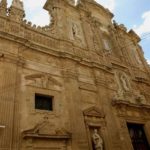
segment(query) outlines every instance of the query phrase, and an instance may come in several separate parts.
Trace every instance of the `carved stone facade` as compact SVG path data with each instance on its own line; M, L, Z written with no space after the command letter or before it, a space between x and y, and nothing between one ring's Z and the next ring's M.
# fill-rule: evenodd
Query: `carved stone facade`
M0 150L99 150L133 150L132 144L127 127L127 123L142 124L149 144L150 142L150 68L143 55L143 51L139 44L140 39L136 33L132 30L128 32L124 25L119 25L115 22L112 23L113 14L93 0L78 0L76 6L73 0L48 0L44 6L51 16L51 24L43 27L35 26L23 19L24 15L23 3L18 0L14 0L11 7L7 9L7 0L2 0L0 4L0 102ZM51 96L52 100L52 110L36 109L36 94ZM97 135L93 141L92 137L94 133ZM99 143L96 142L97 137Z

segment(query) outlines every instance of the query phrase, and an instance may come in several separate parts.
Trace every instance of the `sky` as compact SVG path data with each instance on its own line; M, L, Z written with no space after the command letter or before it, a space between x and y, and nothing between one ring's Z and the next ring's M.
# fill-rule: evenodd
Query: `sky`
M129 29L127 30L133 29L135 30L137 34L141 37L142 40L141 40L140 44L143 48L144 53L145 57L150 64L150 0L95 0L99 3L110 10L115 16L114 18L118 23L123 24ZM45 5L46 0L23 0L24 4L25 11L26 15L26 19L34 24L43 26L49 24L50 20L48 13L48 12L43 9L44 3ZM9 7L12 1L13 0L8 0L8 7Z

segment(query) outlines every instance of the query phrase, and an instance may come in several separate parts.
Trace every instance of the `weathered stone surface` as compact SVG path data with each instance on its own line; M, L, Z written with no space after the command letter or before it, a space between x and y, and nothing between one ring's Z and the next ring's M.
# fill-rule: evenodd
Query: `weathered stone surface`
M44 7L50 14L52 18L50 25L43 27L38 27L30 22L23 20L24 14L23 3L18 0L14 0L9 10L7 8L7 1L2 0L0 4L0 149L5 150L93 150L92 145L92 137L94 130L102 139L102 144L101 149L108 150L133 150L132 145L127 127L127 122L133 122L139 124L143 124L148 141L150 142L150 67L146 62L141 48L138 43L140 39L133 30L127 32L126 28L122 25L118 25L116 22L112 23L113 14L93 0L79 0L76 6L73 0L47 0ZM52 106L52 111L35 109L35 93L53 97Z

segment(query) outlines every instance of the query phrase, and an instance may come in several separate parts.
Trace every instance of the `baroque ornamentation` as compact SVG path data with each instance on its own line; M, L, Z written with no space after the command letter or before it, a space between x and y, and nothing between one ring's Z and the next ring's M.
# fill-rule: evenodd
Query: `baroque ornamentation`
M1 0L0 5L0 15L5 16L7 15L7 0Z
M36 125L35 126L35 127L31 129L25 130L22 132L23 138L29 138L27 137L36 138L43 138L58 139L56 138L61 139L69 139L71 136L71 134L67 131L64 129L56 129L54 124L49 122L48 120L44 120L44 121Z
M20 22L24 20L23 19L25 16L23 5L23 2L19 0L13 0L12 3L11 8L10 6L9 12L10 18L16 21L16 22Z
M43 88L49 88L51 84L52 85L55 85L60 87L63 85L61 83L54 78L47 74L31 74L33 75L29 75L25 76L25 78L27 81L27 85L30 85Z
M128 77L125 73L120 72L116 72L116 80L118 84L118 89L114 97L114 99L119 100L131 101L132 98L133 100L131 92L131 88L130 81Z
M120 79L122 87L123 90L128 92L130 89L130 84L128 79L126 75L124 74L123 73L120 77Z
M105 115L103 111L98 108L94 106L92 107L91 107L83 111L84 117L85 117L85 121L88 126L95 126L103 128L105 128L106 124L105 119Z
M147 102L145 96L138 91L136 91L134 92L135 96L135 99L136 103L141 104L147 104Z
M71 34L73 35L71 35L74 41L75 40L77 42L82 42L83 38L82 40L83 36L82 38L82 33L80 25L72 21L71 24Z
M112 24L112 14L93 0L78 0L78 5L73 5L74 0L48 0L44 6L51 16L51 22L46 26L42 27L34 25L29 21L23 20L24 14L23 3L19 0L14 0L8 12L7 5L7 0L0 0L0 82L0 86L2 91L0 97L0 122L7 127L0 134L0 149L8 149L8 144L10 149L29 150L37 149L70 150L87 149L100 150L107 149L118 150L122 149L124 150L133 149L126 147L127 144L125 136L119 137L123 132L118 129L119 125L119 119L125 120L126 117L130 121L150 121L150 104L149 100L150 82L148 68L138 44L134 39L139 40L135 33L129 33L123 25ZM129 50L133 50L133 48L137 49L139 57L143 63L141 69L136 62L134 54L129 55ZM116 91L113 101L113 107L111 107L111 98ZM39 122L39 119L45 117L46 120ZM119 128L125 128L126 122ZM125 44L134 43L131 47ZM45 106L53 108L49 111ZM116 81L113 73L116 72ZM72 140L69 131L72 132ZM103 43L103 39L108 40ZM76 123L80 124L77 127ZM122 144L123 140L125 144Z

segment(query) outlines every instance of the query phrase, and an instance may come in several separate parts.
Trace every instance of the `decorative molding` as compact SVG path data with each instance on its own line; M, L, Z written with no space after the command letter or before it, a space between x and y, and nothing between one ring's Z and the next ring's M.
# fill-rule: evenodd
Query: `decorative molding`
M7 127L4 125L0 125L0 129L5 129Z
M149 85L150 86L149 80L148 80L144 77L142 77L136 76L134 80L139 83L143 83Z
M129 118L133 118L134 116L134 119L137 118L150 119L150 105L140 104L136 104L125 101L119 100L121 101L117 100L119 101L112 101L112 105L116 108L117 114L118 115L121 117Z
M98 108L94 106L92 107L91 107L83 111L84 116L86 125L88 126L95 127L104 127L105 128L106 127L105 116L104 112Z
M95 92L97 91L97 87L95 85L87 83L81 82L79 82L79 88L85 90Z

